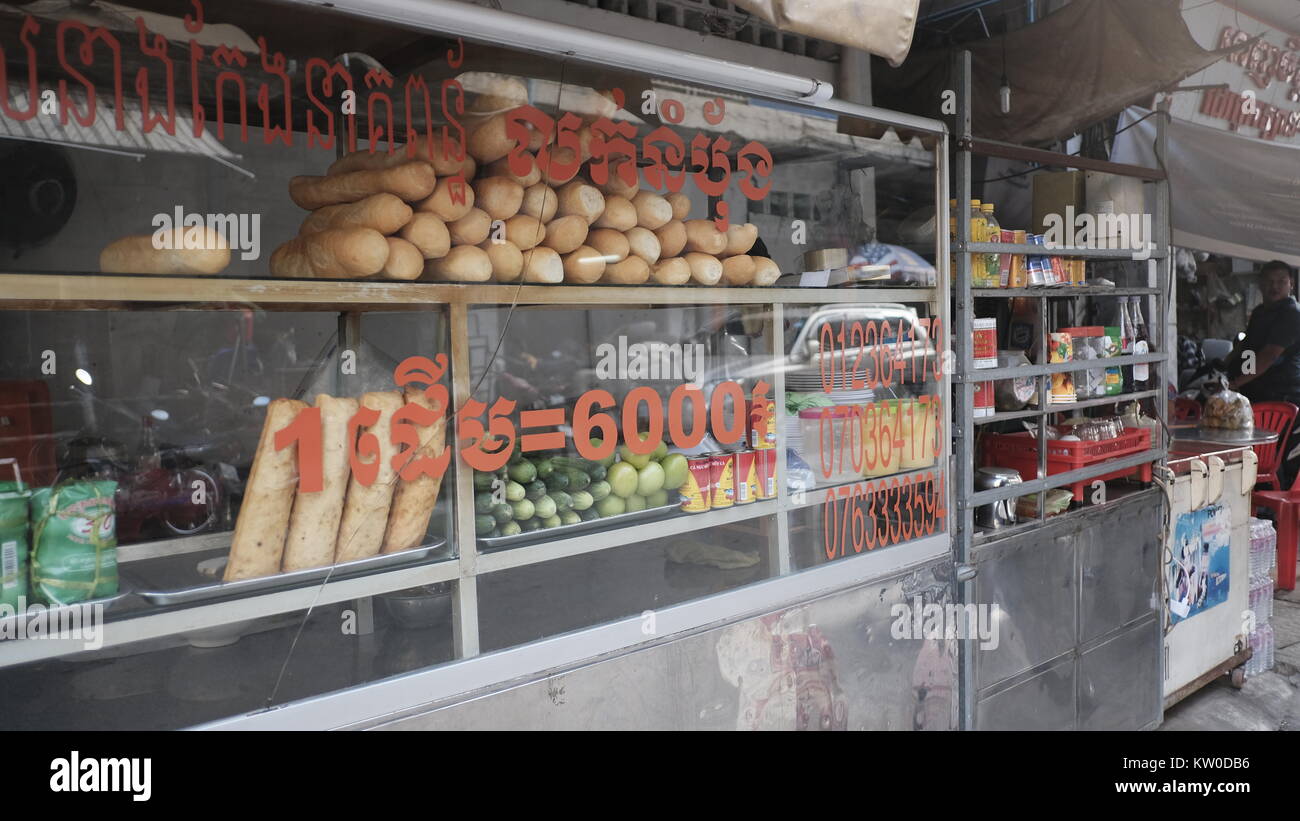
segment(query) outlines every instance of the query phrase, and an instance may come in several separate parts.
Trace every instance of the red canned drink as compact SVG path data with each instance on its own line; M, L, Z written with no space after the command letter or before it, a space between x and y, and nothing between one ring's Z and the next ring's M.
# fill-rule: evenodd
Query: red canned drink
M749 413L747 429L748 433L749 447L756 450L774 448L776 444L776 433L775 402L771 399L762 399L757 402L751 400L748 405Z
M771 499L776 498L777 462L777 452L775 448L768 448L755 451L755 457L757 476L757 498L762 499Z
M718 509L730 507L734 504L735 496L735 486L734 457L730 452L715 452L710 455L710 482L712 487L711 504L711 509Z
M745 449L734 453L734 471L736 493L735 502L741 504L753 502L758 498L758 483L756 463L756 451L749 449Z
M681 510L689 513L709 511L711 504L712 487L711 476L711 454L687 457L688 471L687 480L680 489L682 496Z

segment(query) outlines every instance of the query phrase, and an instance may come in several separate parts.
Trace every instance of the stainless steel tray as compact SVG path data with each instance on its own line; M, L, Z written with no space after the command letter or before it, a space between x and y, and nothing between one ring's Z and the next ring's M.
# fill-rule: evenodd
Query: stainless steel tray
M416 563L431 557L445 546L446 539L438 539L430 544L400 552L380 555L333 565L232 582L200 583L207 577L198 567L207 563L213 576L219 577L224 570L225 549L169 557L170 561L149 560L133 563L129 570L138 587L131 591L147 602L157 606L184 605L287 589L315 584L328 578L335 579Z
M660 518L680 509L680 496L677 501L663 506L567 525L546 529L541 529L512 536L478 537L477 542L480 548L492 549L509 547L541 540L552 540L589 531L610 529Z

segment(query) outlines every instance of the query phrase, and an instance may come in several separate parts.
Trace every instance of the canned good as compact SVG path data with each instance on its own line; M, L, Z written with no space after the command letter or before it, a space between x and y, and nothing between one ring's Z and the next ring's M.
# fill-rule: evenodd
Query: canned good
M687 457L688 473L686 481L679 491L683 497L681 505L682 511L690 513L708 511L711 507L712 486L711 481L711 454Z
M749 416L748 427L749 447L756 450L776 447L776 433L775 402L771 399L763 399L758 402L750 401L749 406Z
M748 448L734 453L735 483L736 494L735 503L740 504L753 502L758 496L758 482L755 457L756 451Z
M993 381L974 383L974 398L973 417L980 418L995 415L995 390Z
M993 368L998 367L997 326L996 318L976 318L973 322L973 366L978 369Z
M715 452L710 455L710 482L712 490L710 504L713 509L727 508L734 504L735 496L735 484L734 459L732 454L728 452Z
M762 499L771 499L776 498L777 462L777 450L773 448L755 450L755 458L757 477L757 498Z

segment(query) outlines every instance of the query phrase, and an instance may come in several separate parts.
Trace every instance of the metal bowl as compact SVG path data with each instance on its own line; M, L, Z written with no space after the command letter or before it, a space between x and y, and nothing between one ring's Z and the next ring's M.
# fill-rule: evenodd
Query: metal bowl
M450 623L452 589L449 583L440 583L381 595L377 596L391 619L400 627L410 629L421 629L446 625Z

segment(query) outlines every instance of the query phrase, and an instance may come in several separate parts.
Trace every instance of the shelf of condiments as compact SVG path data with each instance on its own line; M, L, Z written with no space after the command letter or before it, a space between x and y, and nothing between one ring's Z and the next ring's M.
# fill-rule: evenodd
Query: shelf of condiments
M1060 328L1049 334L1048 364L1072 362L1089 363L1120 356L1149 353L1150 347L1148 331L1141 307L1141 297L1117 297L1111 324ZM1048 404L1067 404L1149 390L1156 386L1149 365L1144 363L1131 366L1106 366L1083 367L1078 371L1052 374ZM1037 400L1033 376L1017 379L976 383L973 417L980 418L991 416L999 412L1018 411ZM1021 350L998 350L998 323L996 318L976 318L973 322L973 359L976 370L1031 364ZM1014 303L1008 336L1012 339L1036 338L1031 300L1025 299Z
M971 258L971 286L976 289L1033 287L1038 286L1079 286L1085 284L1086 266L1085 260L1050 255L1000 254L973 254ZM969 212L971 241L1027 245L1046 245L1045 235L1002 228L996 217L994 204L971 199ZM956 240L958 212L956 199L950 199L949 203L950 215L949 219L950 239Z

